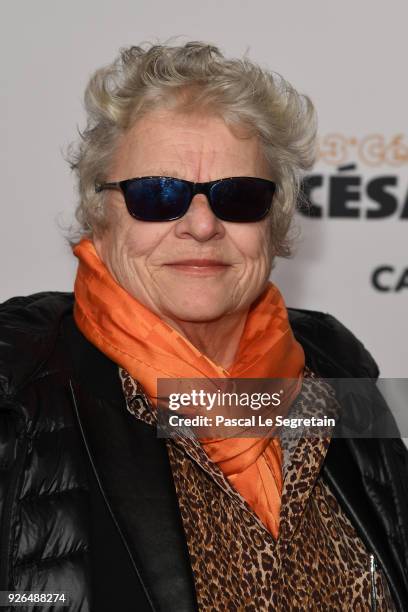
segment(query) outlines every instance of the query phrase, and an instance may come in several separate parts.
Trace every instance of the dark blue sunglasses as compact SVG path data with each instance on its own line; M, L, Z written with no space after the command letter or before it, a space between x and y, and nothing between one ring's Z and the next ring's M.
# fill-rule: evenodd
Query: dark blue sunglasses
M120 189L123 193L127 209L130 215L139 220L157 222L177 220L186 214L193 198L197 194L204 194L207 198L212 211L216 217L224 221L244 223L260 221L267 215L270 209L277 184L269 180L252 177L232 177L201 183L165 176L147 176L120 181L96 184L95 191L100 192L107 189Z

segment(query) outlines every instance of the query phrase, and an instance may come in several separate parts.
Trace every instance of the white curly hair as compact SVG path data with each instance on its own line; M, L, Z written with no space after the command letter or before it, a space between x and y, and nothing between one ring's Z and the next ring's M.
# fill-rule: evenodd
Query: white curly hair
M270 215L272 243L275 255L290 256L291 242L289 230L299 195L302 176L313 165L316 145L316 117L313 105L308 97L300 94L280 75L262 68L248 59L227 59L216 46L200 42L189 42L180 46L146 44L123 49L113 63L96 71L90 79L85 94L85 105L87 113L87 124L78 143L70 148L69 160L78 177L79 202L75 214L78 226L73 242L84 236L92 236L94 231L102 231L106 225L104 193L95 193L95 184L106 180L112 157L119 137L147 112L160 107L172 108L186 112L198 108L222 117L228 125L243 125L259 138L277 188Z

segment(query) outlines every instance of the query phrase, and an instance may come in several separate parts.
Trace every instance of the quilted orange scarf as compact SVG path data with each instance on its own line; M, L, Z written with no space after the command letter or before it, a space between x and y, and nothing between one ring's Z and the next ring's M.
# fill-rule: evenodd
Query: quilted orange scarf
M154 403L157 392L157 378L279 378L298 379L298 384L290 392L285 402L280 405L280 414L284 414L300 391L304 365L304 351L295 339L289 324L286 308L279 290L271 283L249 311L234 363L229 371L218 365L201 352L187 339L144 306L117 283L99 257L92 242L84 238L73 250L79 261L75 285L74 317L79 328L88 340L112 360L125 369L142 385ZM230 482L244 498L273 536L277 540L282 487L282 455L278 438L244 437L200 441L211 459L216 462Z

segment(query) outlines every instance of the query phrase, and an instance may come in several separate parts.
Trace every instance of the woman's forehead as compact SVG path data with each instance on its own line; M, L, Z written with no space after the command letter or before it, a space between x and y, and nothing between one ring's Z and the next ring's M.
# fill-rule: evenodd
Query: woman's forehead
M221 117L211 115L206 117L191 113L185 114L173 111L154 111L142 117L120 139L112 164L112 172L121 173L120 177L116 175L118 180L122 177L122 173L151 174L169 175L192 180L210 180L224 176L248 174L265 174L267 167L259 141L255 136L243 138L236 130L232 130ZM209 177L215 172L217 176ZM130 178L129 174L123 178Z

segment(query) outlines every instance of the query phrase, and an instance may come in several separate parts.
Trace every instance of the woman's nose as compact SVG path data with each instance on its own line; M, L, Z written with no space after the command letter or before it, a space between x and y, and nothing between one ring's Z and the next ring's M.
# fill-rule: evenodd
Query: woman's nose
M213 238L221 238L224 234L224 227L222 221L217 218L211 209L208 199L204 194L196 194L193 198L189 207L186 213L176 224L176 232L179 237L191 236L200 241L206 241Z

